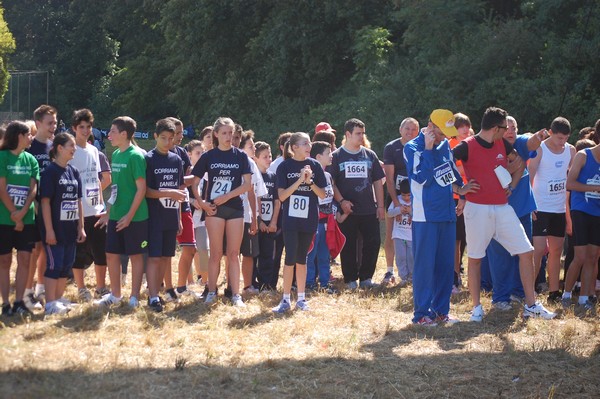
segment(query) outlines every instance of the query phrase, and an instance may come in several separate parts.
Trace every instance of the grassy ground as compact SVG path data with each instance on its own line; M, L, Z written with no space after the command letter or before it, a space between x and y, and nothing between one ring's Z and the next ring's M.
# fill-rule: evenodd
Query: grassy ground
M89 304L80 305L67 316L46 317L39 313L27 321L15 316L0 318L0 398L75 397L141 397L164 398L168 396L222 398L242 397L247 398L431 398L448 397L481 398L497 397L506 398L587 398L600 396L597 369L600 365L597 317L579 318L569 311L552 321L534 320L522 321L519 309L507 312L490 311L482 324L467 323L470 306L466 292L453 298L451 312L465 323L431 328L413 326L411 288L392 287L373 291L343 292L339 295L313 294L310 299L311 311L274 316L269 309L280 300L279 295L263 294L247 299L247 309L238 309L223 301L211 307L189 299L179 304L168 304L164 313L156 314L144 307L132 311L124 305L107 312L92 308ZM378 281L385 270L384 259L380 257L377 276ZM74 300L76 296L75 288L69 285L67 295ZM483 300L485 310L490 310L490 297ZM333 274L342 275L337 266Z

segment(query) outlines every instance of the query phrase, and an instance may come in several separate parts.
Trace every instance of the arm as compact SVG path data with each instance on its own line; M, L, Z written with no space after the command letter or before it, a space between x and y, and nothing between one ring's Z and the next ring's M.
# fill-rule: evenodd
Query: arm
M184 184L187 188L188 187L194 182L195 176L193 175L188 175L184 176Z
M104 190L108 187L109 187L112 182L112 178L111 173L110 171L100 172L101 177L100 178L101 185L101 189Z
M79 198L77 202L78 202L78 216L79 214L78 223L78 228L77 243L81 243L85 241L86 237L84 226L84 218L83 207L81 198Z
M146 192L145 194L146 198L151 198L155 199L162 198L170 198L176 201L181 202L185 200L186 196L184 190L178 189L169 189L159 190L148 187L146 187Z
M577 153L570 169L568 173L567 178L566 189L570 191L589 192L600 191L600 186L592 185L585 184L577 181L579 175L581 170L585 164L586 160L586 156L584 152Z
M514 151L509 155L509 161L512 157L512 163L517 165L516 167L511 173L512 180L509 187L507 195L510 195L514 189L518 184L522 176L526 166L525 162L517 155L516 151L512 150Z
M132 204L127 214L118 221L116 225L116 231L120 231L128 227L135 214L145 197L146 189L146 180L142 177L140 177L135 180L136 186L136 193L132 202Z
M541 159L543 155L543 151L541 147L536 150L537 152L537 156L529 161L529 167L530 183L533 187L535 175L539 166Z
M394 204L395 209L400 206L400 204L397 198L395 187L394 174L394 165L389 165L383 164L383 168L385 172L386 180L386 186L387 192L391 198Z
M293 184L288 187L284 189L282 188L278 188L278 195L280 202L284 202L286 200L299 188L301 184L305 182L307 177L307 170L310 171L309 169L304 168L302 172L298 179ZM323 194L324 196L324 189Z
M274 207L273 214L272 218L268 226L268 232L273 233L277 231L277 222L279 215L281 206L281 202L277 199L272 203L274 203Z
M540 146L542 141L549 137L548 133L546 129L542 129L537 132L533 134L528 138L527 143L527 147L528 151L533 151L537 150Z
M259 209L257 206L257 199L253 185L251 183L248 193L248 200L250 207L251 213L250 234L253 235L257 233L258 227L258 217L257 210Z
M215 205L221 205L233 198L238 197L247 192L251 189L251 173L243 174L242 178L243 182L240 186L226 194L217 197L213 200Z
M46 232L46 243L49 245L56 245L57 242L53 228L51 213L50 198L45 197L41 199L41 208L43 219L44 224ZM82 215L82 213L79 214Z
M376 203L377 207L376 213L379 220L384 220L385 214L384 202L383 191L383 185L381 180L376 180L373 184L375 192ZM396 197L396 201L397 200L397 196L395 194L392 198Z

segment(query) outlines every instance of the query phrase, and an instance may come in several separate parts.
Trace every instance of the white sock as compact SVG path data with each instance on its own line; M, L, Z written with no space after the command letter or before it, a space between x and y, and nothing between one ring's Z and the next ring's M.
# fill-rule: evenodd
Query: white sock
M304 292L300 293L300 291L297 296L298 297L297 300L300 301L304 301L305 299L305 294Z
M587 302L588 298L588 296L582 295L580 295L578 301L579 304L585 304Z
M291 302L291 294L283 294L283 301L285 301L289 303Z
M34 293L34 290L30 288L26 288L24 292L24 296L27 296L29 294Z
M45 292L45 288L44 284L42 284L36 283L35 290L35 294L36 296L41 294Z
M392 273L393 273L394 268L392 267L394 266L388 266L387 268L387 272Z
M566 299L570 299L572 297L572 293L570 292L564 291L562 297L562 298Z

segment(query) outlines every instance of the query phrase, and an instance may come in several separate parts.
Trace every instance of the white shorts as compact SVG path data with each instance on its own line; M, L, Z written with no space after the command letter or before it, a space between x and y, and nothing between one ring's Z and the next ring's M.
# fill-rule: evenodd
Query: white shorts
M482 259L486 254L486 250L492 238L499 242L512 256L534 250L519 219L510 205L488 205L478 204L467 201L463 211L466 231L466 238L468 257L475 259Z

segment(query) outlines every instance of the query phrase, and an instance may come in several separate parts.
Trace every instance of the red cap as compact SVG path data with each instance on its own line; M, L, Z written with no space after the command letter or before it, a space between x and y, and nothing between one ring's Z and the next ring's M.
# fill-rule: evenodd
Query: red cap
M326 122L321 122L315 126L315 133L324 132L336 132L336 130L332 128L330 124Z

